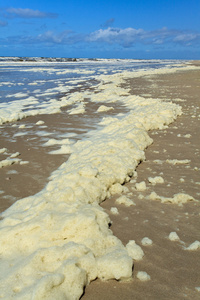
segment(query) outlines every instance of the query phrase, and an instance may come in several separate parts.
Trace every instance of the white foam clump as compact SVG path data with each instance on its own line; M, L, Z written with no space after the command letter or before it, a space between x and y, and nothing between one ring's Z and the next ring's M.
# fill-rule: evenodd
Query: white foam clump
M187 164L191 162L192 161L187 159L183 160L171 159L167 159L166 162L173 165L180 164Z
M184 248L185 250L194 251L200 249L200 241L196 240L196 241L189 245L188 247Z
M23 124L19 126L19 129L23 129L27 127L25 126L27 125Z
M181 182L185 182L185 179L184 178L180 178L179 181Z
M1 148L0 150L0 154L2 154L6 152L7 150L7 148L3 147L5 148Z
M168 240L175 241L179 241L180 239L177 233L176 232L172 232L170 233L168 238L170 239Z
M0 268L7 271L0 273L0 294L2 298L9 299L13 298L26 299L79 299L85 286L97 277L101 279L123 279L132 277L133 259L141 259L144 254L141 248L132 240L124 247L121 241L113 235L108 225L110 221L108 216L98 204L111 195L112 186L116 184L122 185L130 179L139 163L145 159L144 149L152 143L152 139L148 135L146 131L152 128L162 128L163 124L168 124L174 120L180 112L180 107L170 103L166 104L155 100L143 101L130 96L128 102L130 113L123 117L118 117L109 121L107 125L91 134L87 140L79 141L73 145L73 151L68 160L57 170L53 172L46 187L37 194L17 201L1 215L5 218L0 223L1 235L0 233L1 255Z
M85 107L84 103L79 103L76 107L71 109L71 110L68 111L68 113L73 115L74 114L83 114L85 111Z
M153 185L154 185L158 183L164 183L164 179L160 176L155 176L157 177L148 177L148 181Z
M10 158L15 158L19 156L21 154L18 152L13 153L11 156L10 154Z
M40 102L39 99L33 96L28 96L28 94L27 93L28 98L8 102L2 103L0 105L0 124L3 124L7 122L11 122L13 121L20 120L29 116L34 116L42 114L52 114L61 112L61 108L72 104L76 102L77 100L76 98L73 102L70 97L63 97L57 101L57 99L52 99L49 101L44 102ZM48 90L51 92L47 92L42 94L43 96L48 95L53 95L58 93L59 92L66 92L68 89L68 87L63 88L58 86L57 88ZM79 107L78 106L77 110L81 108Z
M60 108L67 105L66 101L53 101L41 104L38 99L32 96L31 96L27 98L19 101L17 100L10 102L1 103L0 106L0 124L3 124L7 122L11 122L13 121L20 120L27 117L28 116L33 116L41 114L52 114L60 112ZM33 105L33 104L38 108L36 109L31 109L24 111L23 111L27 106L28 105Z
M105 106L106 105L101 105L97 110L97 112L103 112L111 110L115 109L113 107Z
M13 154L9 157L5 159L0 161L0 169L5 167L10 166L14 164L20 164L20 165L29 163L28 161L24 161L16 157L20 155L20 154L21 153L17 152Z
M28 96L28 93L19 92L14 94L8 95L7 94L6 98L14 97L15 98L24 98Z
M138 272L136 277L140 280L143 281L147 281L151 279L150 274L149 276L146 272L142 271L140 271Z
M135 189L138 191L142 191L146 190L146 184L143 180L142 182L138 183L135 184Z
M131 199L124 195L120 196L119 198L117 198L115 202L118 204L123 204L128 207L136 204L131 200Z
M40 120L36 122L36 125L43 125L44 123L44 121Z
M60 149L50 151L49 154L57 155L62 154L69 154L73 152L73 150L72 146L68 145L62 145L60 148Z
M85 70L77 69L67 69L63 71L56 71L56 74L60 75L63 74L71 73L82 74L93 74L96 72L93 70L87 70L83 69Z
M61 147L59 149L50 151L49 154L55 154L53 155L62 154L69 154L73 152L73 145L71 144L75 143L71 140L67 138L67 139L58 140L56 139L49 139L45 144L44 142L43 146L50 146L57 145L61 145Z
M14 159L8 158L0 161L0 168L6 167L11 165L14 164L21 162L20 161L20 159Z
M147 246L152 245L153 241L152 243L152 240L147 237L144 237L141 241L141 242L143 246Z
M124 193L128 192L128 188L127 187L120 184L120 183L116 183L114 184L110 187L109 191L111 195L120 194L124 192Z
M117 215L119 214L119 212L117 208L115 207L111 207L110 211L111 211L112 214Z
M142 249L139 245L136 244L135 240L130 240L126 246L127 251L130 256L131 257L135 260L138 261L142 259L144 255L144 253Z
M50 139L45 143L42 145L45 146L60 145L68 144L67 145L74 143L71 141L73 140L67 139L69 138L59 140L57 139L52 138Z
M195 199L191 196L187 194L183 193L178 193L176 194L172 197L167 197L159 196L157 193L153 192L149 195L149 199L154 200L159 200L163 203L165 203L169 202L175 204L181 204L191 201L195 201Z

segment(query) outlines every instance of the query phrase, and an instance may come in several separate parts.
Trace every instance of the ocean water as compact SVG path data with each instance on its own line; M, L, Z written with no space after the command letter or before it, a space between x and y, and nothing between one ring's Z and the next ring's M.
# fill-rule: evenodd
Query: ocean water
M158 69L166 66L173 67L182 62L176 61L148 60L147 61L127 60L82 60L74 62L53 62L45 61L45 59L35 62L26 61L22 62L17 60L17 58L7 59L0 59L0 103L9 103L11 106L11 102L26 100L27 106L30 102L30 97L33 97L37 99L38 103L46 102L56 98L59 101L63 93L66 95L78 86L90 85L94 85L94 80L98 80L98 76L104 74L112 74L125 71L133 71L154 69ZM6 118L3 122L7 122ZM0 117L3 117L1 112Z
M148 61L126 60L89 60L65 61L51 61L43 59L25 59L21 61L17 58L2 58L0 62L0 120L2 136L0 150L0 155L5 158L0 161L1 171L14 164L30 164L19 156L17 138L27 139L40 137L40 147L49 152L53 160L55 156L66 155L67 159L51 174L45 187L37 193L18 200L3 213L0 226L1 266L0 285L0 297L7 299L67 299L80 299L84 289L92 280L99 278L103 280L114 279L129 279L132 275L133 260L141 260L144 254L141 248L135 243L134 238L125 245L113 234L109 227L109 217L99 205L103 201L108 201L112 195L123 194L118 202L128 206L134 205L134 201L127 194L125 183L138 176L135 171L138 164L145 159L145 148L151 145L152 141L147 132L152 129L163 129L181 114L181 107L172 103L150 98L145 98L130 94L129 89L125 87L126 80L154 74L162 74L174 72L178 69L191 68L178 61L166 61L154 60ZM16 146L16 152L11 153L4 145L5 139L10 139ZM59 117L66 122L67 126L59 124ZM29 123L29 119L35 117L35 124ZM50 121L47 126L46 116L51 116ZM1 197L5 196L2 186ZM14 136L10 133L15 128Z

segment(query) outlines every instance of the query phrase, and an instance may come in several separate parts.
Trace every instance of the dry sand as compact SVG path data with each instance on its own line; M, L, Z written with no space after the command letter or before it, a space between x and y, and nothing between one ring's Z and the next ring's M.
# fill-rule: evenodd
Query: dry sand
M196 240L200 240L200 203L192 202L179 206L172 204L163 204L158 201L152 201L145 199L140 199L140 195L147 196L154 190L158 195L172 197L175 193L184 192L200 200L200 129L199 125L200 117L200 71L196 71L180 72L173 74L146 77L130 81L132 93L147 97L160 98L174 101L182 106L184 114L165 130L149 133L155 142L146 150L146 161L139 165L137 169L138 175L137 182L145 181L148 188L145 192L134 191L132 198L136 205L128 208L114 203L115 198L105 201L102 205L109 214L112 221L111 229L125 244L131 239L135 240L137 244L141 246L145 254L143 260L135 262L132 281L127 283L112 281L106 282L96 281L91 283L82 299L87 300L94 300L107 299L112 300L121 299L156 300L200 299L200 293L195 288L200 286L200 251L185 251L182 243L177 241L171 241L167 238L171 232L176 232L186 247ZM162 176L165 182L154 186L148 183L148 176ZM136 277L138 271L145 271L151 276L151 280L144 282L140 281ZM190 164L181 164L173 165L166 163L166 159L191 160ZM142 246L141 241L144 237L150 238L153 242L152 246ZM120 215L112 215L109 209L114 206L118 208ZM162 164L155 163L154 160L162 160ZM130 192L134 185L128 184ZM185 101L179 102L178 98ZM183 178L184 182L179 181Z
M178 72L173 74L145 77L128 81L126 85L131 87L132 93L146 97L161 98L174 101L182 106L184 114L166 129L161 131L152 131L150 134L155 142L146 150L146 161L139 165L137 169L138 175L137 182L145 181L148 189L142 192L133 190L134 184L127 184L136 206L127 207L115 204L115 197L104 202L102 206L109 214L112 221L111 229L125 244L131 239L135 240L137 244L141 246L145 254L143 260L134 263L133 278L130 282L118 282L113 280L105 282L98 280L91 283L86 289L83 300L118 299L171 299L199 299L200 293L195 288L200 286L200 256L199 251L186 251L180 241L171 241L167 238L171 232L176 232L187 247L196 240L200 240L200 206L199 202L190 202L181 206L173 204L165 204L145 198L154 190L158 195L171 197L176 193L183 192L191 195L196 199L200 200L200 164L199 157L200 141L199 137L200 103L200 70ZM67 155L57 156L48 155L47 148L41 148L40 136L35 139L34 129L35 123L42 118L48 127L54 127L55 134L69 130L71 125L77 124L77 133L84 133L88 131L87 118L81 121L79 117L67 121L64 113L51 116L41 116L22 120L18 124L32 125L33 130L25 137L14 138L15 142L10 142L11 137L17 132L17 127L12 127L8 124L3 136L1 137L3 142L2 146L7 147L12 152L20 151L22 159L31 161L26 165L15 165L1 169L0 181L3 189L7 194L7 199L1 194L1 212L18 199L33 194L41 189L46 183L51 172L67 159ZM142 283L136 276L138 271L145 271L151 276L151 280ZM154 186L147 182L149 177L162 176L165 182ZM165 162L167 159L190 160L190 163L173 165ZM143 246L140 241L145 237L150 238L153 242L152 246ZM110 207L118 207L119 215L110 214ZM18 174L8 175L8 170L16 170ZM159 160L163 163L158 165L154 160ZM124 108L119 107L113 114ZM179 98L185 101L179 102Z

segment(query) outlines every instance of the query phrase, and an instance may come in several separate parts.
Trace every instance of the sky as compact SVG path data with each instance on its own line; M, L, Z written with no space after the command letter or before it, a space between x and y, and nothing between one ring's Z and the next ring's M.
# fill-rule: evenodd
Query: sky
M87 0L35 0L31 1L23 0L0 0L0 56L22 56L86 58L121 58L144 59L200 59L200 0Z

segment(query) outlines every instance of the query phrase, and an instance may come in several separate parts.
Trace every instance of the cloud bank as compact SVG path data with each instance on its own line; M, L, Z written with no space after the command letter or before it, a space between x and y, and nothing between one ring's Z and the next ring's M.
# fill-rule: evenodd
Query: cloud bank
M79 43L92 44L98 45L99 44L115 45L119 45L125 48L133 47L137 44L158 46L170 44L171 45L176 45L178 44L187 47L191 45L199 45L200 41L200 33L194 32L175 30L164 28L152 31L146 31L142 29L128 28L123 29L119 28L109 27L109 28L97 30L88 34L78 34L71 31L67 30L60 32L51 31L49 30L36 36L26 36L20 35L16 36L8 37L1 41L1 42L12 44L12 43L23 44L36 44L38 43L71 45Z
M186 44L194 42L200 42L200 33L196 32L191 32L176 30L171 30L165 27L164 28L152 31L146 31L142 29L128 28L123 29L110 27L106 29L100 29L96 31L89 34L85 39L89 42L98 42L112 44L119 44L125 47L132 47L135 43L146 44L155 44L175 43L179 43Z

